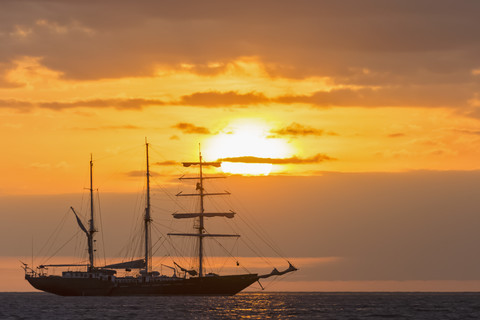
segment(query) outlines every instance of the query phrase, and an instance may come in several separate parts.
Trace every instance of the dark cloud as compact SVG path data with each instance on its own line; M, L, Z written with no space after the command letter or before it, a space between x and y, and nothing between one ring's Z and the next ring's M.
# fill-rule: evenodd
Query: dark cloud
M403 137L406 136L404 133L391 133L393 134L389 134L388 137L393 138Z
M177 71L184 64L192 65L190 71L202 74L223 73L226 65L244 57L253 57L265 65L271 77L307 78L313 76L328 77L334 85L372 86L376 89L342 89L305 96L283 96L274 101L282 103L306 103L321 107L336 106L411 106L465 108L478 90L480 78L473 70L479 69L480 39L480 2L465 0L453 6L451 0L386 1L382 0L308 1L268 0L259 2L251 0L239 2L217 0L168 2L147 0L132 1L81 1L3 0L0 12L0 86L9 87L20 85L8 81L4 74L14 66L14 61L23 57L37 57L42 64L69 79L99 79L155 75L158 66ZM241 94L234 91L220 92L210 91L183 96L176 104L207 107L256 105L273 101L261 93L253 92ZM136 99L129 100L113 99L84 101L43 103L40 107L56 109L84 106L136 109L152 105L162 105L163 101ZM478 118L478 112L470 112L469 116ZM109 15L104 12L116 12Z
M310 95L289 95L278 97L272 100L276 102L288 104L299 103L311 104L318 107L329 107L340 106L353 107L357 106L362 107L386 107L390 106L397 107L463 107L467 106L468 101L471 97L471 92L466 88L454 88L451 86L442 86L403 86L387 87L375 89L368 88L356 89L334 89L330 91L318 91Z
M478 17L480 6L478 1L463 1L454 5L449 0L387 1L380 0L310 1L269 0L263 1L180 1L170 2L146 0L132 1L47 1L35 0L25 1L3 0L0 15L0 40L2 44L0 63L7 63L21 56L43 57L47 67L63 72L65 77L94 79L153 74L156 66L173 66L188 63L198 66L199 72L222 72L222 67L208 65L211 61L224 63L246 56L255 56L267 65L272 74L295 77L322 76L333 77L337 82L363 84L471 83L470 70L478 67L480 24ZM104 12L116 12L107 16Z
M0 99L0 108L11 108L19 110L26 110L30 109L36 105L30 102L13 99L5 100Z
M183 133L190 134L211 134L208 128L196 126L196 125L189 123L179 123L171 127L181 130Z
M185 105L185 106L214 108L256 105L260 103L265 103L269 101L263 94L254 92L244 94L240 94L234 91L222 92L210 91L212 92L198 92L180 97L178 100L166 101L158 99L130 98L123 99L119 98L113 99L90 99L70 101L32 102L12 99L6 100L0 100L0 108L29 109L36 107L55 110L59 110L77 108L113 108L121 110L139 110L145 107L156 106L166 106ZM205 129L200 131L194 133L208 133ZM185 128L176 127L183 130Z
M71 129L78 130L87 130L92 131L111 130L133 130L142 129L142 128L137 126L131 125L120 125L116 126L106 126L94 127L86 128L76 127Z
M175 103L182 105L195 106L212 107L240 105L243 106L250 105L254 105L269 102L269 99L265 97L262 93L250 92L245 94L241 94L234 91L223 92L213 91L208 92L200 92L189 95L182 96L180 100Z
M153 165L164 166L170 166L179 165L179 162L171 160L168 160L166 161L153 163Z
M475 107L465 111L465 115L470 117L480 119L480 107L476 106L478 107Z
M294 122L288 126L287 127L276 130L271 130L271 134L272 133L276 135L300 136L306 136L310 135L317 136L321 136L326 134L330 135L334 135L336 134L331 132L327 133L323 130L310 127L299 124Z
M36 107L55 110L59 110L77 108L114 108L122 110L142 109L142 108L150 106L160 106L165 105L165 102L157 99L128 98L126 99L97 99L87 100L65 101L41 102L32 102L12 99L8 100L0 100L0 108L10 108L23 110L26 109L30 109Z
M467 134L476 135L480 135L480 130L475 130L459 129L455 129L454 131L458 133Z
M120 110L140 110L146 107L163 106L178 106L176 105L207 108L243 108L256 106L260 104L268 105L289 104L308 104L318 108L337 107L448 107L456 109L461 114L472 117L477 117L478 113L467 104L471 97L468 88L453 88L452 86L406 87L397 86L374 89L367 88L357 89L335 89L328 91L318 91L309 95L286 95L270 98L259 92L240 93L233 91L221 92L217 91L197 92L170 101L157 99L134 98L92 99L69 101L34 102L12 99L0 100L0 108L12 108L22 110L28 110L34 107L56 110L79 108L114 108ZM304 126L293 122L290 126L271 132L280 135L320 135L324 134L335 135L335 133Z
M218 159L218 161L225 162L230 162L253 163L257 163L280 164L305 164L320 163L320 162L336 160L336 159L323 154L318 154L310 158L299 158L295 156L290 158L264 158L251 156L235 157L231 157Z
M129 177L144 177L145 175L145 171L128 171L130 172L125 172L124 174ZM161 176L159 173L155 172L150 170L150 176L154 177Z
M134 98L128 99L103 99L83 100L79 100L71 102L41 102L36 105L40 107L57 110L71 108L83 107L102 108L130 109L140 109L149 106L162 105L166 104L162 101L157 99L152 99Z

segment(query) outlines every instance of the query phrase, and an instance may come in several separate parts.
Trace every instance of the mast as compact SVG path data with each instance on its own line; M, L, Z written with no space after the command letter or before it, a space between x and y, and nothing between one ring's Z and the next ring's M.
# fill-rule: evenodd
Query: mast
M95 229L94 220L94 213L93 190L93 157L91 153L90 168L90 189L89 187L90 193L90 212L89 229L87 237L88 241L89 264L89 268L90 270L94 268L94 259L93 236L96 231Z
M145 234L145 272L146 276L150 271L151 265L150 261L151 259L151 241L150 237L151 229L150 203L150 182L149 159L149 145L146 139L145 143L146 149L146 185L147 183L146 192L146 204L144 220Z
M199 270L199 277L203 277L203 238L202 236L204 232L204 197L203 180L202 161L202 157L200 149L200 145L199 148L199 185L197 185L197 189L199 189L200 195L200 211L199 220L198 235L199 233L198 240L199 244L198 248Z
M196 185L196 189L199 193L188 194L178 193L177 196L200 196L200 210L196 213L174 213L173 217L177 219L192 218L199 218L199 223L197 233L170 233L167 235L182 236L192 236L198 238L198 273L199 277L203 277L204 272L203 267L204 250L203 249L203 237L240 237L236 234L208 234L205 229L204 222L204 217L222 217L233 218L235 213L232 211L225 213L218 212L208 213L205 212L204 203L204 198L208 196L229 195L229 192L219 193L206 193L204 189L204 179L225 178L223 177L203 177L203 166L209 166L220 167L221 162L204 162L202 156L200 149L199 152L199 162L183 162L183 167L189 167L193 165L199 165L199 177L187 178L182 177L179 179L195 179L200 181Z
M85 233L87 237L87 241L89 260L89 264L87 265L88 271L92 271L95 267L94 266L94 242L93 238L94 234L98 230L95 230L94 217L94 213L93 190L93 157L91 153L90 166L90 186L88 189L90 192L90 218L89 220L88 231L76 212L73 207L70 207L76 218L78 224L81 230Z

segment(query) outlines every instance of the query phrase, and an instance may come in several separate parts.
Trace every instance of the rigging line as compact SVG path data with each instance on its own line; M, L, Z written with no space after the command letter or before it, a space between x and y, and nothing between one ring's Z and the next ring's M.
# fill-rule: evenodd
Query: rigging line
M274 285L275 284L292 275L291 273L287 273L282 275L270 278L270 281L267 280L267 282L264 286L264 288L266 288Z
M266 243L269 247L281 257L286 259L284 254L281 250L275 243L262 226L255 220L254 216L251 211L247 209L233 192L232 194L232 198L229 197L225 197L221 199L226 203L230 203L230 207L236 207L231 200L232 199L241 207L241 212L247 213L247 215L239 214L240 217L249 220L251 220L248 225L251 229L257 231L259 239Z
M139 235L141 230L140 229L140 225L141 227L140 221L141 217L136 215L135 214L136 221L133 222L135 223L131 223L131 228L127 242L119 251L116 256L121 256L125 258L125 259L129 258L133 259L133 256L137 256L135 254L137 248L136 248L139 241L140 236Z
M268 235L268 234L257 221L255 221L253 214L240 202L239 202L237 197L234 194L233 196L237 201L242 208L241 212L238 216L242 219L244 223L256 233L257 237L270 247L276 254L285 259L285 255L281 251L279 247L275 245L275 243ZM249 213L247 215L241 213L243 212ZM226 201L229 199L223 199Z
M252 229L252 230L257 236L260 240L261 240L269 247L280 257L286 260L288 259L274 246L272 242L267 239L263 236L262 237L262 231L261 228L257 227L261 230L260 231L256 230L255 226L250 223L240 214L239 213L239 218ZM263 231L264 234L266 232L264 231Z
M68 214L68 209L64 214L62 218L54 230L51 234L47 241L41 249L40 248L39 254L43 255L50 251L54 245L56 243L59 236L60 232L64 227L67 220ZM46 248L48 244L48 248L46 250Z
M116 153L108 155L101 157L95 159L95 162L104 161L104 160L113 158L118 157L124 154L140 148L140 146L141 145L137 145L130 147L116 152ZM143 148L144 146L143 144L141 147Z
M165 238L158 228L152 224L154 231L157 231L160 235L155 243L152 244L152 248L156 248L155 247L159 241ZM152 252L152 257L159 249L159 248L158 246L154 252Z
M257 234L261 240L265 242L278 256L286 260L287 260L286 256L285 255L281 249L273 240L269 235L265 229L257 222L255 220L251 214L250 215L251 217L241 214L239 215L241 220L245 218L246 222L250 224L252 228ZM254 222L252 223L247 221L250 219Z
M163 240L158 246L152 254L153 255L154 255L159 251L162 246L166 241L166 238L163 238ZM154 244L156 245L162 238L159 238L157 242Z
M286 260L287 260L284 255L281 251L278 246L276 246L272 239L268 237L268 233L264 230L259 223L258 223L252 218L252 222L248 221L248 217L240 213L239 216L242 221L255 233L257 237L274 251L277 255ZM227 197L222 197L221 200L225 204L231 206L229 207L234 207L231 200ZM237 200L244 209L244 211L249 211ZM232 196L236 199L239 199L234 195Z
M239 258L232 255L217 239L213 238L222 249L224 249L226 253L238 263ZM241 267L248 273L252 273L242 264ZM226 262L224 262L224 263L220 269L221 270L225 266ZM238 242L238 238L237 238L234 245Z
M259 254L260 252L258 247L254 244L255 242L247 236L248 237L243 237L245 238L245 242L247 245L246 241L250 241L251 243L252 244L248 245L251 250L264 259L265 262L270 265L273 266L273 264L268 260L264 254ZM275 249L271 247L268 242L263 239L262 238L255 229L255 228L245 221L242 221L255 233L256 233L257 237L264 242L269 246L275 251ZM239 228L238 224L234 219L233 224L234 224ZM227 199L226 199L222 199L226 205L227 203ZM228 223L224 223L226 224L232 229L233 229L231 225ZM215 207L218 207L218 203L214 202ZM257 249L255 250L252 249L251 245ZM241 219L244 220L241 215L240 216ZM225 198L229 198L227 197L222 197ZM230 207L232 207L231 204Z
M256 255L263 259L268 265L272 266L274 265L260 249L256 244L256 242L247 235L245 233L240 240ZM241 229L242 228L238 225L237 221L233 220L232 223L237 226L237 228Z
M141 217L141 214L137 213L141 211L140 206L144 199L143 193L142 191L141 197L137 191L137 196L135 197L135 201L133 210L131 210L135 213L131 215L131 221L130 225L129 238L127 244L120 250L120 254L123 250L125 253L124 257L129 256L133 257L134 253L136 250L134 247L137 240L137 236L139 229ZM143 185L143 191L144 191L145 187Z
M175 228L168 226L165 225L158 222L155 222L151 224L154 225L154 224L162 227L167 229L172 232L180 233L184 233L184 230L175 229Z
M231 258L238 261L238 257L233 256L221 243L221 242L213 237L213 239ZM251 273L246 267L242 265L242 267L246 272ZM238 237L236 240L237 243L238 239ZM207 230L206 233L208 234ZM222 267L223 269L223 266Z
M173 204L179 207L183 210L186 210L186 208L182 207L177 198L169 192L166 190L168 189L161 184L160 184L156 178L152 177L151 182L153 182L157 188L158 189L159 189L171 200Z
M176 257L180 259L184 262L187 263L186 259L182 254L176 247L173 243L173 241L171 241L171 237L169 236L166 237L168 243L169 243ZM167 251L169 250L166 247Z
M248 239L246 239L244 238L239 240L244 244L257 256L261 259L268 265L272 266L273 268L274 264L257 248L256 249L254 242L247 238ZM251 243L250 245L248 241L252 242Z
M162 150L168 149L172 150L169 154L185 155L186 158L190 158L192 154L185 152L180 151L182 150L168 148L162 147ZM150 144L151 150L163 160L166 161L173 161L170 159L168 159L164 157L162 153L161 153L157 150L157 146L155 145ZM185 172L185 170L180 170L181 167L179 166L173 166L173 169L179 173L181 174ZM181 164L181 161L179 161L178 164Z
M67 210L64 214L62 218L53 231L47 240L38 252L38 253L40 257L42 255L44 250L47 245L51 245L50 246L46 251L49 251L52 247L55 242L59 232L63 227L64 223L65 224L69 210ZM55 236L55 237L53 240L52 237Z
M47 259L45 261L43 264L45 264L52 258L62 249L72 240L78 235L80 231L77 231L75 234L56 251Z
M163 207L158 206L154 204L151 204L151 208L154 209L155 209L156 212L160 212L164 214L172 213L170 212L172 211L163 208ZM169 218L168 220L170 220Z
M100 227L102 230L101 234L102 240L102 246L104 262L104 265L106 265L106 260L105 247L104 234L103 229L104 231L103 224L103 217L101 209L99 193L98 189L96 190L97 198L97 205L100 218Z

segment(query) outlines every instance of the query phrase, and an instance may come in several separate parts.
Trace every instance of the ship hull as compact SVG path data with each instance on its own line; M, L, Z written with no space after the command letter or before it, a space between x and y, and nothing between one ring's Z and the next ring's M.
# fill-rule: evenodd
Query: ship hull
M121 278L110 281L106 281L98 279L74 279L57 276L33 277L26 277L30 284L37 289L43 291L63 296L129 296L162 295L233 295L243 290L259 279L257 274L246 274L242 275L212 276L185 279L177 278L130 279L126 281Z
M114 282L109 282L98 279L85 279L67 278L59 276L42 276L36 277L26 276L26 280L35 288L39 290L63 296L106 296L110 294L114 286Z

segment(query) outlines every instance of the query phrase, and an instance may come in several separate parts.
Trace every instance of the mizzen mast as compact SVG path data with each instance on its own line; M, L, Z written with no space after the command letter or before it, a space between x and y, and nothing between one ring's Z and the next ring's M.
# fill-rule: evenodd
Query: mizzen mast
M199 180L196 185L196 189L199 193L185 194L181 192L176 195L179 196L200 196L200 208L199 212L193 213L174 213L173 217L177 219L192 218L199 218L199 223L197 229L197 233L170 233L167 235L182 236L192 236L198 238L198 273L199 277L202 277L204 273L203 266L204 251L203 246L203 239L206 237L240 237L236 234L212 234L206 233L204 221L204 217L222 217L233 218L235 213L232 211L224 213L218 212L206 213L204 205L204 198L208 196L229 195L229 192L217 193L206 193L204 187L204 179L224 178L222 177L203 177L203 167L208 166L220 167L221 162L204 162L202 156L200 149L199 152L199 162L183 162L183 167L189 167L193 165L199 165L199 177L188 178L182 177L179 179L192 179Z

